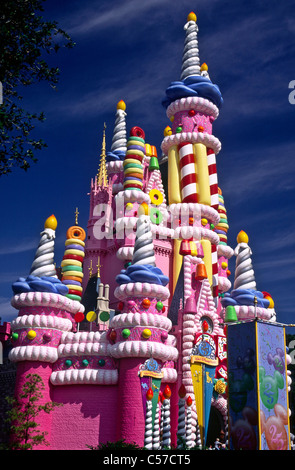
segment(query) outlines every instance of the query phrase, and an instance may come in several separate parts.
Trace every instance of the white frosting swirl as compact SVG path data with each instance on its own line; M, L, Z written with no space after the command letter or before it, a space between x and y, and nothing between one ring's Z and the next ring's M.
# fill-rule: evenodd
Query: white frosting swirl
M136 237L132 261L132 265L149 265L156 266L156 263L154 251L153 238L150 226L150 221L148 216L143 215L138 218L137 225Z
M30 275L41 277L41 276L56 277L56 270L54 264L54 247L55 231L49 228L45 228L41 233L41 238L35 256L34 260L31 267Z
M11 304L14 308L19 309L23 307L31 307L42 306L47 307L58 308L63 309L68 312L74 314L78 312L84 312L85 308L80 302L73 300L67 298L67 297L54 293L29 292L15 295L11 300Z
M131 283L123 284L117 287L114 292L115 297L119 299L119 300L123 300L129 297L147 297L156 298L159 300L165 300L170 297L170 292L168 288L164 286L156 284L145 283L141 283L137 282L138 283Z
M125 120L127 113L122 109L117 109L116 114L115 124L113 134L111 149L112 152L117 151L121 151L126 152L127 148L126 125L126 120Z
M252 252L250 248L247 243L243 242L238 244L235 250L235 255L237 256L236 263L235 272L234 289L240 289L238 288L247 289L252 289L256 290L256 285L254 272L251 258Z
M197 143L202 143L208 147L212 148L216 156L220 152L221 148L221 144L219 140L214 136L205 132L182 132L180 133L174 134L166 136L162 142L161 147L164 154L168 154L169 148L175 145L178 145L185 142L191 142L192 144Z
M66 385L83 384L106 385L116 385L118 382L118 370L114 369L98 369L100 370L92 369L68 369L70 370L59 371L55 371L50 375L50 380L53 385Z
M72 323L69 319L48 315L44 315L32 314L30 315L23 315L18 317L11 322L12 331L23 328L48 328L57 329L63 331L70 331L72 328Z
M11 362L28 361L40 361L52 363L56 362L58 358L57 350L55 347L41 346L17 346L12 349L9 353L9 359Z
M182 59L182 67L181 80L183 80L189 76L194 75L200 75L200 64L198 44L198 39L197 35L198 31L198 27L195 21L189 21L185 24L184 28L186 32L185 42L184 47Z

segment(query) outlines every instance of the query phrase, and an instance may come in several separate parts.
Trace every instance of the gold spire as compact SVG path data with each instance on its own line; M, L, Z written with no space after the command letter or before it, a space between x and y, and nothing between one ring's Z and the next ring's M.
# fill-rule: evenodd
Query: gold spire
M100 269L102 266L100 263L100 256L98 256L98 261L96 266L97 268L97 278L100 278Z
M78 214L79 216L78 208L76 208L75 215L75 224L78 225Z
M107 186L108 184L107 176L106 159L106 144L105 133L106 125L104 122L103 138L101 156L100 165L97 176L97 184L100 186Z
M92 258L90 262L90 267L88 268L89 272L89 278L93 277L92 276L93 267L92 266Z

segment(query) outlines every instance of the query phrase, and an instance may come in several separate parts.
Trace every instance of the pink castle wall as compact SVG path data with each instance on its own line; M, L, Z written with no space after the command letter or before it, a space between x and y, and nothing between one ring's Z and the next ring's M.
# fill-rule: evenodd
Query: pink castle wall
M63 404L64 405L55 409L52 415L52 423L51 444L50 449L55 450L66 450L70 449L81 450L87 450L87 445L93 446L109 441L114 442L116 439L116 428L118 408L118 386L70 385L68 386L58 386L54 388L53 400Z

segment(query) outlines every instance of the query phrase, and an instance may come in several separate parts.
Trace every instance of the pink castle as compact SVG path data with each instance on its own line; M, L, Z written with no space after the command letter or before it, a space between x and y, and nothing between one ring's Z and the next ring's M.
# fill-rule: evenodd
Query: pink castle
M127 132L125 103L121 100L117 106L111 150L106 152L104 132L99 172L91 182L89 219L86 233L77 223L67 231L64 255L58 277L54 264L55 216L47 218L29 277L14 282L12 304L20 313L12 323L13 343L10 360L17 363L16 393L20 389L28 373L39 373L45 385L44 400L63 403L49 415L40 416L40 429L45 430L52 450L76 450L120 439L153 449L180 445L177 435L184 439L188 447L206 444L227 431L227 376L225 323L229 320L258 318L275 322L273 302L269 294L257 294L247 234L240 232L235 252L227 243L228 220L222 192L218 185L216 157L222 147L212 128L223 102L219 87L211 82L206 64L200 65L198 45L198 28L195 14L190 12L185 25L185 39L181 77L167 88L164 103L169 124L165 129L159 160L156 147L146 142L144 130L135 126ZM235 253L237 257L234 290L230 295L228 261ZM206 368L207 401L200 391L198 376ZM245 302L245 289L251 301Z

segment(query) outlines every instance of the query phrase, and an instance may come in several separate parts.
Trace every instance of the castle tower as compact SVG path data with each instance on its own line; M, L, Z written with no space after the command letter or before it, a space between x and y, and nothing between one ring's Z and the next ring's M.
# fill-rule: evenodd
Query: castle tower
M12 306L19 311L16 319L11 322L13 347L9 354L10 361L17 363L16 387L15 392L17 396L20 392L28 374L37 374L42 378L45 388L42 392L42 403L52 401L52 387L49 382L53 365L58 359L58 346L63 333L71 331L75 328L74 316L84 311L83 305L79 302L66 297L69 291L68 287L59 280L52 269L52 262L54 254L54 241L57 222L53 215L46 220L44 230L41 234L41 238L30 275L26 278L21 278L12 285L14 295L11 301ZM51 424L52 416L41 412L38 418L39 430L48 432L47 440L51 441ZM40 277L36 275L31 273L39 273Z
M196 17L195 13L190 13L184 28L186 35L183 57L181 81L173 81L166 91L166 98L162 101L166 109L167 116L171 121L171 127L165 129L162 150L164 154L168 156L168 201L175 214L185 208L189 211L188 218L190 226L188 231L186 222L184 228L180 228L179 239L186 240L192 239L201 241L204 253L204 260L216 305L218 300L218 269L217 246L219 240L213 230L219 219L218 212L218 188L216 162L216 156L222 147L219 141L212 133L212 124L218 116L220 107L223 100L218 86L212 83L208 76L206 63L200 66L199 58ZM181 246L180 240L175 240L174 247L173 288L175 288L182 265L182 257L179 253Z
M169 296L169 290L166 286L169 280L155 265L154 249L149 217L145 215L141 215L138 220L132 264L122 271L116 278L118 285L115 294L119 301L118 309L122 312L113 318L110 325L113 344L110 352L111 356L119 360L119 386L118 395L120 400L118 421L119 425L117 438L129 442L136 441L140 446L144 443L145 409L143 399L146 395L146 382L141 379L140 373L146 360L152 357L159 363L161 370L162 383L175 383L177 379L177 374L172 361L176 361L178 357L175 338L168 334L172 327L171 321L164 315L163 303Z

